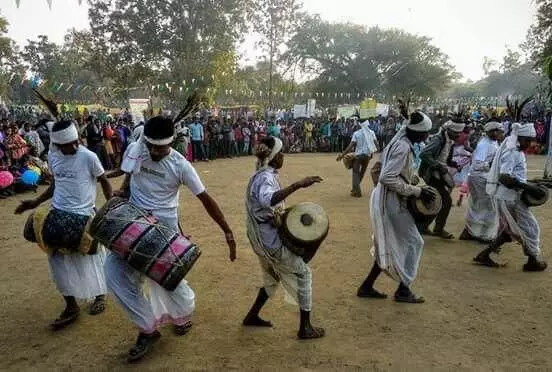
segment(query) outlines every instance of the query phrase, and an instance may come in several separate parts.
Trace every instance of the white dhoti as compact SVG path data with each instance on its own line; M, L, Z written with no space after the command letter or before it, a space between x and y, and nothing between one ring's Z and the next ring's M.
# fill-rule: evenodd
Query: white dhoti
M126 261L111 253L106 258L105 268L108 288L128 314L131 320L138 328L141 333L150 334L154 332L163 324L170 323L178 326L184 325L190 321L195 307L195 295L185 279L180 283L174 291L168 291L144 274L137 271L128 265ZM162 221L174 229L178 229L177 219L172 220L162 219Z
M380 268L394 279L408 286L415 280L419 264L423 251L424 241L417 228L414 220L406 206L406 198L399 198L398 194L388 190L379 182L371 197L371 206L370 210L374 245L372 252Z
M292 304L298 304L301 310L306 311L311 311L312 307L312 274L310 269L303 259L292 252L283 245L279 253L276 257L272 257L264 252L258 252L258 249L254 248L255 253L258 255L262 273L263 287L269 296L273 296L279 286L280 282L285 291L285 299Z
M513 201L497 200L497 204L500 221L499 234L506 233L514 240L518 242L522 245L525 255L536 257L541 254L540 245L540 230L538 222L533 214L530 210L520 199Z
M492 197L486 191L486 178L472 174L468 178L468 183L470 194L469 204L465 215L466 223L465 229L474 237L489 241L495 239L498 228L498 216L496 204Z
M90 300L100 295L105 295L107 292L106 281L104 271L104 264L106 253L104 248L100 246L97 253L93 255L85 255L80 253L64 254L56 252L48 255L48 260L52 279L58 291L64 296L72 296L78 299L85 299Z

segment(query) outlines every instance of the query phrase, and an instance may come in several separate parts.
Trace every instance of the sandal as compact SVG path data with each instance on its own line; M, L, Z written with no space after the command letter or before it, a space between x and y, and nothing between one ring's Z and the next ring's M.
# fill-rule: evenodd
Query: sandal
M426 302L425 301L424 297L418 297L413 293L411 292L406 295L402 294L395 294L394 298L396 302L404 303L419 304Z
M102 313L105 309L106 308L105 301L105 297L103 296L98 296L90 306L89 305L88 313L93 316Z
M79 316L80 310L78 308L75 310L68 311L67 309L63 311L59 317L54 320L55 321L51 323L51 328L54 330L59 330L76 321Z
M300 330L298 333L298 338L304 340L321 338L325 336L325 331L323 328L317 327L307 328L309 329Z
M441 230L443 231L434 231L430 234L432 235L446 240L451 240L455 238L453 234L450 233L445 230Z
M135 345L129 351L127 357L127 362L132 363L141 360L149 351L152 345L157 341L158 341L161 335L158 331L156 331L149 335L144 334L140 333L137 340Z
M495 268L505 267L507 263L501 264L500 264L496 262L488 256L479 257L481 256L479 255L472 260L474 264L488 267Z
M191 329L193 325L192 321L190 321L183 325L175 325L174 327L174 331L175 335L180 336L182 336L188 333Z
M523 265L523 271L528 272L538 272L546 270L547 266L547 263L543 261L539 261L535 262L529 262Z

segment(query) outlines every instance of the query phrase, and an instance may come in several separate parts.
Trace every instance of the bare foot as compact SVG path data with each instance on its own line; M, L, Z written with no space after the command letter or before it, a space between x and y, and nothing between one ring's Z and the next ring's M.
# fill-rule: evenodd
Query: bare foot
M323 328L310 326L299 330L298 334L298 338L301 339L314 339L321 338L325 336L325 331Z

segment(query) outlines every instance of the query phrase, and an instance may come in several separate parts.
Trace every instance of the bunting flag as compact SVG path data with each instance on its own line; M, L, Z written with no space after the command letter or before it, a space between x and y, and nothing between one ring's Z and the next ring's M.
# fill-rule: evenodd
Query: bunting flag
M46 0L48 5L51 11L52 7L52 1L54 0ZM18 9L20 6L21 0L15 0L15 2ZM81 4L82 6L82 1L84 0L78 0L79 7Z

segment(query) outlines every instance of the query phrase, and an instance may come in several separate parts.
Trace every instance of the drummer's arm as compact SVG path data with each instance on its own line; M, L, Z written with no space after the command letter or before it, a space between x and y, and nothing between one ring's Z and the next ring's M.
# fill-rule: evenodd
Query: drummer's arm
M379 182L390 190L395 192L400 195L408 197L411 196L419 196L421 193L421 188L406 182L401 176L401 172L406 161L410 150L407 146L397 146L395 153L393 154L386 160L385 165L382 169L380 175Z
M356 142L352 141L350 143L344 151L338 155L337 161L340 161L344 156L345 155L353 151L353 149L356 145Z
M107 178L105 173L101 175L100 175L97 179L101 186L105 199L108 200L113 196L113 192L112 187L108 179Z
M298 190L302 188L302 186L297 182L296 182L281 190L274 192L270 200L270 202L271 206L275 206L282 202L289 196Z
M55 180L52 178L49 186L44 192L35 199L33 200L33 204L35 204L35 208L36 207L52 198L54 194L55 184Z

